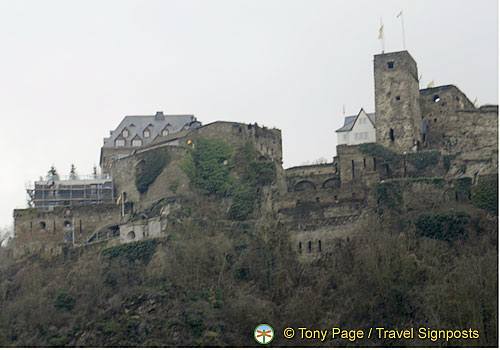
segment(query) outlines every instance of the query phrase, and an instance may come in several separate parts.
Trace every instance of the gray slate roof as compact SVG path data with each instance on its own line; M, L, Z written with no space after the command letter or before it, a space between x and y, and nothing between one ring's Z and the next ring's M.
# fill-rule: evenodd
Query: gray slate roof
M340 128L335 131L337 132L343 132L352 130L353 127L357 117L359 114L351 116L346 116L344 121L344 125ZM376 126L376 120L375 113L367 113L365 112L370 120L374 126L375 128Z
M116 129L110 132L110 137L104 139L104 143L103 147L108 148L114 148L116 138L125 139L125 147L131 147L132 139L139 137L143 141L142 144L144 145L149 143L159 136L161 137L163 129L166 127L170 135L179 131L193 128L201 125L193 115L164 115L163 112L157 112L157 115L131 116L126 116L121 122ZM148 127L150 131L150 137L145 139L143 132ZM127 137L122 137L122 132L125 128L128 129L129 133Z

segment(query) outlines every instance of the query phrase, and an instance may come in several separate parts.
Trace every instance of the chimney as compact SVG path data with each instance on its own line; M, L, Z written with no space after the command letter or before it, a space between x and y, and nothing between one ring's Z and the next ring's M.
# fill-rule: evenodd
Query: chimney
M155 116L155 120L165 120L165 117L162 111L158 111L160 112L157 112Z

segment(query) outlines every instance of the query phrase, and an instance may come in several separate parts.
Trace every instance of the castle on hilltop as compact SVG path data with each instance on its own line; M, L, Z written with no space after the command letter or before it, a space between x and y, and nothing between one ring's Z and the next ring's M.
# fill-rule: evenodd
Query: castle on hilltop
M387 181L405 181L406 186L396 187L407 211L427 200L443 203L470 200L470 188L489 176L498 174L498 105L477 107L456 87L451 85L420 89L416 62L407 51L375 54L374 65L375 89L375 113L366 113L362 108L356 116L349 116L338 130L337 154L332 163L283 169L281 131L250 124L220 121L203 125L192 116L164 116L161 112L149 117L126 117L104 142L99 163L113 184L112 201L99 204L87 202L56 205L50 208L14 209L15 228L14 253L16 257L33 253L58 254L67 248L132 242L143 238L163 236L172 230L171 214L183 208L180 196L195 199L188 177L180 165L185 156L204 139L222 139L236 150L242 150L251 142L258 159L274 163L276 167L276 177L272 184L263 186L255 212L255 224L262 217L270 218L289 231L293 248L302 259L313 258L334 250L336 246L363 229L379 204L372 186ZM145 170L147 156L159 150L168 151L169 161L145 191L137 188L137 174ZM222 201L220 210L222 222L230 204ZM119 205L114 204L119 197Z

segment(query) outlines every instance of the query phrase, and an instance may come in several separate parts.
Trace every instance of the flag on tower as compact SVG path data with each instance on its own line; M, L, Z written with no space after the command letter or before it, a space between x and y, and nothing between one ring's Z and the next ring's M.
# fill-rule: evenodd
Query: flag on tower
M382 24L379 30L378 40L379 39L383 39L383 26Z
M431 88L434 87L434 80L430 82L427 86L427 88Z
M398 18L403 15L403 11L401 10L399 14L397 15L397 19Z
M473 102L474 105L476 105L477 101L477 96Z

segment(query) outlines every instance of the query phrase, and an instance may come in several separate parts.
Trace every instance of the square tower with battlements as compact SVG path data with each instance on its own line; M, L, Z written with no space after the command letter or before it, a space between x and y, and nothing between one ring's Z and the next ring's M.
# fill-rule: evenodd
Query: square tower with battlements
M417 64L407 51L385 53L374 56L375 107L375 112L377 117L376 136L376 142L397 152L401 153L416 150L420 137L422 118L419 101L419 86Z

